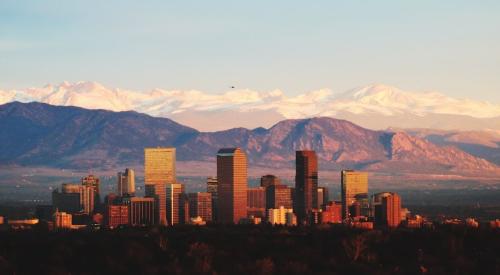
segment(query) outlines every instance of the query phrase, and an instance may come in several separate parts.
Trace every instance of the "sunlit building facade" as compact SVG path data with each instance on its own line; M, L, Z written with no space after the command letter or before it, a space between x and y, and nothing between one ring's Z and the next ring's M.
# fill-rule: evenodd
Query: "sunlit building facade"
M190 219L191 218L201 217L202 220L206 222L212 222L212 197L211 193L205 192L198 192L196 193L192 193L188 194Z
M285 208L289 209L293 208L292 189L285 185L271 185L266 188L266 209L274 208L276 209L282 206Z
M176 148L167 147L160 147L156 148L144 148L144 178L145 184L169 184L176 183Z
M143 226L156 224L155 217L155 198L132 197L124 198L124 202L129 208L129 224L135 226Z
M217 213L218 217L218 222L223 223L239 223L240 219L244 219L247 218L247 161L246 154L239 148L225 148L219 150L217 154L217 168L218 190L218 209Z
M253 187L247 189L247 216L261 217L261 218L265 217L266 213L266 189L263 187Z
M358 215L362 215L369 216L368 188L368 174L364 172L355 171L351 170L342 170L341 173L341 186L342 208L342 218L344 219L353 218ZM356 203L359 205L359 213L350 213L350 207Z
M117 177L117 194L120 196L134 196L135 194L135 179L134 170L127 168L126 168L124 172L118 172Z
M302 223L307 220L307 214L314 209L317 209L318 201L317 193L318 183L318 166L317 157L315 151L296 151L296 158L295 195L295 212L300 223Z
M184 206L184 202L183 198L184 188L183 184L177 183L172 184L167 184L166 189L166 203L167 219L168 225L172 225L171 226L183 223L184 219L183 215L185 211Z

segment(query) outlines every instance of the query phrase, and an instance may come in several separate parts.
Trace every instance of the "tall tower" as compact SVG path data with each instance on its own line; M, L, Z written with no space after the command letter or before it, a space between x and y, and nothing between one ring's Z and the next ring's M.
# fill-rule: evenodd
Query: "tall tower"
M125 172L118 172L117 176L118 180L117 192L119 196L129 195L130 196L134 196L135 194L135 179L134 170L127 168L126 167Z
M208 177L207 180L207 192L211 194L212 206L212 221L217 221L217 213L218 209L217 205L218 197L218 181L216 177Z
M385 192L381 193L374 194L372 200L374 211L374 216L376 224L380 226L385 226L393 228L398 227L401 222L401 200L400 196L396 193L390 192Z
M176 148L157 147L159 148L145 148L144 151L145 160L144 165L144 176L145 184L156 184L160 183L167 184L176 183Z
M225 148L219 150L217 154L217 169L218 191L218 221L222 223L238 223L243 218L247 218L247 159L245 153L239 148Z
M168 225L167 218L167 208L166 210L167 205L166 198L167 194L166 185L163 183L159 183L157 184L145 184L145 197L152 198L154 199L155 214L155 218L154 220L156 224L164 225Z
M368 215L368 213L365 213L368 208L368 174L364 172L360 172L351 170L341 170L341 186L342 208L342 218L345 219L349 218L350 216L349 208L355 204L361 208L361 214Z
M94 203L97 208L100 208L100 179L97 177L93 175L89 175L87 176L82 178L81 181L82 185L85 186L89 187L94 189L93 195L94 193L94 200L93 198Z
M144 148L144 170L145 192L147 197L155 197L155 213L156 217L155 221L162 225L167 225L166 194L166 185L176 183L175 165L176 155L175 157L176 150L173 148L157 147L159 148Z
M183 202L183 194L184 190L183 185L179 183L169 184L166 187L166 198L167 220L169 225L176 225L180 223L184 220L181 216L183 212L181 207L184 207Z
M300 222L305 222L308 213L317 207L318 195L317 189L318 187L318 170L317 157L315 151L296 151L296 175L295 179L296 185L295 190L296 198L295 211Z
M190 193L188 196L189 204L190 218L201 217L204 221L208 222L212 222L212 198L211 193L205 192L199 192L195 193Z

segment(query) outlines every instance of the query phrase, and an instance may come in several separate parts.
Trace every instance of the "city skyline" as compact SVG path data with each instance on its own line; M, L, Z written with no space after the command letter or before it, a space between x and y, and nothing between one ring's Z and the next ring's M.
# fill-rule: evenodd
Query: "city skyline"
M231 1L227 0L197 1L0 0L0 274L484 274L500 274L500 50L500 1L471 2L463 0L423 1Z

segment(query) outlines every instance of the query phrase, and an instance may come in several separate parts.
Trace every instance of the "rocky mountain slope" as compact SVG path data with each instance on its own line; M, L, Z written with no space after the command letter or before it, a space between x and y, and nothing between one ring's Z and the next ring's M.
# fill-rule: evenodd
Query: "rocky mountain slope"
M0 106L0 164L40 165L57 167L106 169L126 165L140 165L143 161L143 148L153 146L175 146L177 150L177 160L182 161L214 161L217 150L223 147L240 146L246 151L251 165L266 167L292 167L296 150L311 149L316 151L321 162L322 169L350 168L389 172L463 174L500 175L500 170L496 165L451 146L439 146L429 141L403 132L375 131L363 128L347 121L325 117L285 120L268 129L262 128L252 129L238 128L215 132L201 132L179 124L167 118L158 118L130 111L118 112L85 109L74 107L61 107L38 103L21 103L15 102Z

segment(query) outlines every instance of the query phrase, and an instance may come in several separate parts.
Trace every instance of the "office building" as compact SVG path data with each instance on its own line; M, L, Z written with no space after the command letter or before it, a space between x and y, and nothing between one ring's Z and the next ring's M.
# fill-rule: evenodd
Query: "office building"
M184 216L185 212L183 195L184 191L184 186L178 182L173 184L168 184L166 187L166 201L167 219L168 225L175 225L183 223L185 219Z
M94 206L92 207L95 207L99 209L100 205L100 179L97 177L93 175L89 175L87 176L82 178L80 183L84 186L94 189L93 194L94 195L93 202Z
M381 226L385 226L393 228L399 226L401 222L401 199L399 195L395 193L391 192L385 192L381 193L378 193L372 196L372 206L374 209L374 217L376 225Z
M176 183L176 172L175 168L176 156L176 148L171 148L160 147L156 148L144 148L144 176L146 197L151 197L156 199L155 208L155 220L157 224L164 225L168 224L167 216L166 201L166 191L167 185Z
M281 182L279 178L273 175L265 175L261 177L260 186L266 188L270 186L277 185L281 185Z
M340 202L335 202L331 201L326 204L323 205L323 210L321 213L321 223L341 223L342 221L342 203Z
M217 165L218 195L218 209L217 213L218 217L218 222L223 223L239 223L240 219L243 219L247 217L247 159L245 153L239 148L225 148L219 150L217 154Z
M94 199L96 198L95 193L95 187L90 185L83 185L63 183L62 186L61 191L55 189L52 194L52 202L55 208L62 212L66 212L72 214L81 212L89 215L94 212Z
M189 208L190 219L191 218L201 217L202 220L206 222L212 222L212 197L211 193L205 192L198 192L196 193L192 193L188 194Z
M115 228L121 225L127 225L129 222L129 208L127 205L123 204L117 204L115 205L111 204L107 204L105 207L105 212L104 221L105 225L109 228Z
M315 151L296 151L296 164L295 189L296 209L294 209L299 222L302 223L307 220L307 214L317 207L318 170L317 157Z
M56 211L54 214L54 227L57 229L68 229L72 227L72 215L70 214L69 213Z
M267 210L267 214L268 222L273 225L283 225L287 224L287 213L292 213L293 215L293 209L287 209L283 207L281 207L277 209L272 209L272 208Z
M156 224L155 215L155 199L146 197L125 197L124 200L124 204L128 205L129 209L129 224L133 226L143 226Z
M145 196L149 198L153 198L155 201L154 207L155 206L154 212L155 212L155 219L156 224L162 225L166 226L168 224L167 215L167 194L166 185L163 183L158 183L156 184L145 184Z
M266 188L266 209L272 208L277 209L281 206L287 209L293 209L292 189L290 187L283 185L271 185Z
M160 147L156 148L144 148L144 178L145 184L164 184L164 185L176 183L176 148L171 148Z
M318 202L317 207L318 209L322 209L324 205L328 203L329 201L329 197L328 188L324 187L319 187L317 188L318 196Z
M135 194L135 179L134 170L127 168L126 168L124 172L118 172L117 177L117 194L120 196L134 196Z
M266 189L263 187L253 187L247 189L247 216L252 216L257 217L264 218L266 214Z
M363 216L369 216L368 188L368 177L367 173L350 170L342 170L341 173L341 186L342 208L342 218L344 219L353 218L360 215ZM356 210L359 204L359 213L350 213L350 207L357 201Z
M207 182L206 180L207 186L207 192L211 194L212 200L212 221L217 221L217 212L218 190L218 182L216 177L207 177Z

